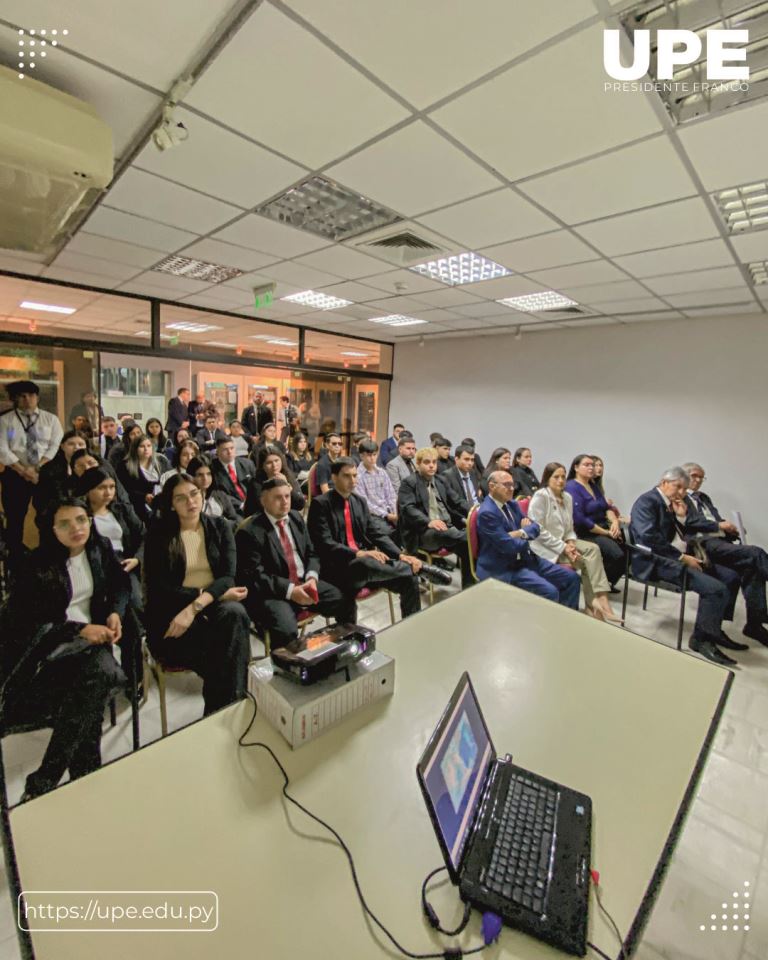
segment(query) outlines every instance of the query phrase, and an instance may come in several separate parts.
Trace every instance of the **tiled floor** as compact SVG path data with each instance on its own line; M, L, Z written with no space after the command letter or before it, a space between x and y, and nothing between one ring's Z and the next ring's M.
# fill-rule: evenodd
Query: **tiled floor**
M634 956L640 960L766 960L768 949L768 650L752 643L748 652L739 656L740 664L707 767L642 941ZM650 600L648 612L641 611L640 590L632 587L627 628L674 646L678 598L662 594ZM5 738L3 744L10 802L18 801L25 775L38 765L49 733L44 731ZM198 719L202 714L201 683L193 673L168 676L169 728L175 729ZM104 760L111 760L130 751L130 711L126 702L120 701L116 728L106 726L102 744ZM12 905L7 890L0 889L0 960L18 960ZM733 893L748 891L752 906L748 931L721 930L724 903L729 902L727 927L733 926ZM160 737L159 705L155 686L141 712L142 745ZM390 624L387 600L382 594L361 605L361 620L378 630ZM743 617L741 610L729 632L734 639L740 639ZM436 588L437 599L444 599L457 590L457 575L451 588ZM694 621L696 597L688 604L687 628ZM710 931L712 913L718 918L717 931Z

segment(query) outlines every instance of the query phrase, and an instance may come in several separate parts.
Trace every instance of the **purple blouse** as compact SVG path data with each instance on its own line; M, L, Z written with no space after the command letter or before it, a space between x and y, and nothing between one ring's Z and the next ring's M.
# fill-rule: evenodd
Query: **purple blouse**
M607 519L609 505L603 494L590 484L594 496L590 496L586 488L574 479L567 482L565 488L573 499L573 515L574 529L577 535L589 534L593 526L609 527L610 523Z

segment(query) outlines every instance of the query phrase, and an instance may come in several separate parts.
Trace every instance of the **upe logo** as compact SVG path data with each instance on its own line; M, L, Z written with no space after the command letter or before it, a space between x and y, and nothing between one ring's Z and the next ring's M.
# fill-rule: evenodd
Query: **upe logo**
M715 29L706 31L707 80L748 81L750 76L749 66L728 66L727 62L746 61L747 51L745 45L749 43L749 30L736 30ZM657 30L657 80L672 80L675 66L684 66L695 62L701 57L703 46L701 38L695 32L679 29ZM634 62L628 66L622 66L620 55L620 29L604 30L604 65L607 73L616 80L638 80L649 72L651 52L651 30L634 30Z

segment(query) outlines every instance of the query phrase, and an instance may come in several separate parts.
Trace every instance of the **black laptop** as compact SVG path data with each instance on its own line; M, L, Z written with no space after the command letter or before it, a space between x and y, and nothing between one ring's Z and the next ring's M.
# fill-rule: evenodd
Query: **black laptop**
M591 798L512 764L511 755L498 759L468 674L464 672L418 764L417 775L450 876L459 887L461 898L484 911L496 912L505 923L576 956L586 955L591 840Z

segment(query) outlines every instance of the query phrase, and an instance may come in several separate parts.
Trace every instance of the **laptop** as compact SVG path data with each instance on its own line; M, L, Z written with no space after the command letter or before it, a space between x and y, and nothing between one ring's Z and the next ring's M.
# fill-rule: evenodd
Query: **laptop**
M514 765L510 755L498 758L468 674L464 672L418 764L417 776L449 873L463 900L482 910L497 913L505 923L578 957L586 954L590 866L592 804L589 797Z

